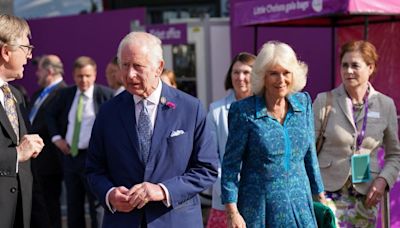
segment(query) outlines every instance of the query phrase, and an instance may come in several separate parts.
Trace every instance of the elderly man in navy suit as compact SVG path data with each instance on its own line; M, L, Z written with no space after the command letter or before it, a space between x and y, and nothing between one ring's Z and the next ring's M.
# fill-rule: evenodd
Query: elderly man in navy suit
M198 193L210 186L215 182L217 175L217 149L206 121L206 113L199 100L171 87L161 82L160 77L164 64L162 54L161 41L153 35L143 32L132 32L121 41L118 51L118 56L126 90L116 97L102 106L96 119L92 133L86 166L86 173L90 187L106 209L103 222L104 227L202 227L202 221L200 203Z

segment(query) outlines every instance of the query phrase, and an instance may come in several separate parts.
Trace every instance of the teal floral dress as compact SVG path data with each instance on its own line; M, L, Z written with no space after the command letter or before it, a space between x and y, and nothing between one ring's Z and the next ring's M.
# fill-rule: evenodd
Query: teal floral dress
M317 227L313 209L312 194L317 194L324 191L315 149L315 145L313 112L311 106L311 99L307 93L293 93L286 97L289 104L289 109L282 126L273 116L268 116L264 96L253 96L232 104L230 109L228 118L229 134L222 166L222 200L223 204L236 202L240 213L243 217L247 226L259 228L264 227Z

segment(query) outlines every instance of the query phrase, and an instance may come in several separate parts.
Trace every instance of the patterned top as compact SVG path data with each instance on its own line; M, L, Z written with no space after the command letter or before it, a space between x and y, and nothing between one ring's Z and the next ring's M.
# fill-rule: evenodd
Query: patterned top
M246 223L247 227L317 227L313 206L311 193L316 194L324 191L319 169L315 148L313 113L311 106L311 99L307 93L294 93L287 96L287 100L290 105L283 126L273 117L268 115L264 97L258 96L253 96L232 104L229 113L229 134L222 166L222 203L237 202L238 208ZM238 176L240 171L240 183Z

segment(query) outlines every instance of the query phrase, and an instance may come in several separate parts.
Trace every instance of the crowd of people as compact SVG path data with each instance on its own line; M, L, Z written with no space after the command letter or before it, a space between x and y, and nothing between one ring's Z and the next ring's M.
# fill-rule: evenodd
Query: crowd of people
M342 46L340 52L340 70L342 82L336 89L318 94L313 103L308 92L302 91L307 82L308 67L288 44L278 41L265 42L256 56L242 51L234 57L227 71L225 82L226 96L210 104L208 114L199 100L179 90L173 71L164 69L161 39L145 32L131 32L122 38L115 56L106 67L105 72L109 87L96 84L97 64L90 56L80 56L75 60L73 68L74 85L68 86L64 81L64 67L60 57L51 53L38 57L36 74L39 88L28 102L16 88L8 83L22 78L24 65L32 58L31 31L26 21L14 16L0 14L0 212L0 228L62 227L60 202L63 180L66 187L68 227L86 227L85 202L89 203L90 227L204 227L199 193L212 186L212 207L207 220L207 228L278 227L321 227L321 219L315 205L320 203L332 216L331 227L376 227L379 204L384 194L392 188L397 179L400 168L400 152L396 106L391 98L375 90L370 81L377 71L378 54L373 44L367 41L350 41ZM383 168L378 165L377 152L382 147L385 151ZM317 148L316 138L323 139Z

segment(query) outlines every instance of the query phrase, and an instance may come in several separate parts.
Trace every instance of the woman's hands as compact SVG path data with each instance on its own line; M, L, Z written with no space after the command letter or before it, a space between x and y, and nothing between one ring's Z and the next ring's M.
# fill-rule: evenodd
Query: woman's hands
M317 202L319 202L325 205L327 205L326 197L325 196L325 192L322 192L317 195L313 195L313 200Z
M365 205L368 208L376 205L381 202L382 198L382 197L385 193L385 190L387 186L387 184L386 180L382 177L377 177L373 182L366 196Z
M243 218L238 211L236 203L230 203L225 205L226 209L228 224L228 228L246 228L246 224Z

